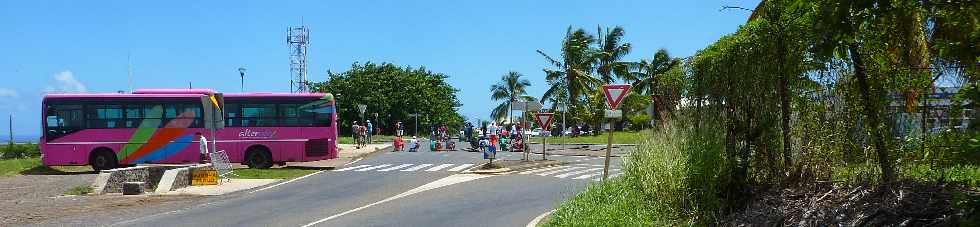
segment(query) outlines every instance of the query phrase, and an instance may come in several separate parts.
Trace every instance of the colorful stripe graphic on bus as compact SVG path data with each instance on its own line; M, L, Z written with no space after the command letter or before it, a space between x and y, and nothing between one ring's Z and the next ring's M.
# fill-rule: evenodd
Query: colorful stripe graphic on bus
M162 105L156 105L144 111L144 118L117 155L120 164L138 164L163 160L185 149L197 139L188 129L194 122L197 113L193 111L184 111L169 121L161 128L164 111ZM298 108L302 111L323 114L333 113L335 109L333 105L333 96L328 94L317 100L303 105ZM276 131L264 132L247 132L248 135L271 137L275 135Z
M193 135L183 135L194 121L196 114L194 111L186 111L180 114L168 122L163 128L159 128L163 114L163 108L158 105L148 110L144 113L148 119L144 119L130 138L128 142L117 155L118 160L123 164L136 164L162 160L186 148L194 140Z

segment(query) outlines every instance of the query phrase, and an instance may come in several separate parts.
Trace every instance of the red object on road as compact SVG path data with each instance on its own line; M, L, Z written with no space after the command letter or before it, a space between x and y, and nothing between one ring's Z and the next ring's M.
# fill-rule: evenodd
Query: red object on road
M631 89L631 85L625 84L620 84L618 85L603 85L603 92L605 95L607 103L610 109L616 109L621 102Z

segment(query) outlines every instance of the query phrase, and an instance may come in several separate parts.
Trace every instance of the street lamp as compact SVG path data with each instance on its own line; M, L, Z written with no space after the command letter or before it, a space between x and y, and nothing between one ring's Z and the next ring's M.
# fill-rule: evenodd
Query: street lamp
M244 76L246 72L246 69L243 67L239 67L238 70L240 74L241 78L241 92L244 93Z

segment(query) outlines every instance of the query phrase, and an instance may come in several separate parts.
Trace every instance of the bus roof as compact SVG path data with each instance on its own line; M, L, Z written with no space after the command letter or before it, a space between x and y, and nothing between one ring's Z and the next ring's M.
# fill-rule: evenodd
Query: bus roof
M211 89L138 89L131 93L53 93L45 94L44 99L60 99L83 98L195 98L205 94L209 94L216 93ZM225 93L224 97L242 98L245 97L276 97L280 98L297 97L302 97L317 98L324 97L328 93L288 93L256 92L248 93Z

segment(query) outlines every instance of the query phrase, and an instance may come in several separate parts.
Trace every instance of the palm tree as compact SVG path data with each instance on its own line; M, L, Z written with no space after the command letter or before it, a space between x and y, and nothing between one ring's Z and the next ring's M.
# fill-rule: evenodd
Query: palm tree
M654 55L653 59L647 60L645 59L638 62L628 64L632 72L623 76L626 81L632 83L633 91L641 94L648 95L654 100L654 108L658 115L658 120L663 120L661 113L669 108L667 101L667 97L662 97L668 93L663 85L666 79L665 75L671 70L680 64L680 60L676 58L671 57L665 49L660 49Z
M552 100L557 93L565 93L567 98L566 103L576 106L582 96L594 90L601 81L593 76L592 73L595 67L596 51L589 46L596 41L595 37L589 34L582 29L573 30L569 26L562 44L561 60L557 60L546 54L542 50L537 50L547 61L557 69L544 69L546 78L551 86L542 96L541 100Z
M517 101L526 101L528 96L525 89L531 85L529 80L520 78L524 75L514 71L512 71L503 75L498 83L491 86L491 99L494 101L504 101L495 108L491 114L491 117L496 120L504 118L503 114L508 114L508 116L512 116L511 108L513 103Z
M631 44L622 42L622 38L625 34L624 28L618 26L611 29L606 28L605 34L602 28L598 28L599 42L597 61L597 66L596 71L600 76L600 80L607 84L611 83L614 79L613 74L620 79L624 79L629 74L628 69L629 62L620 61L631 51Z

